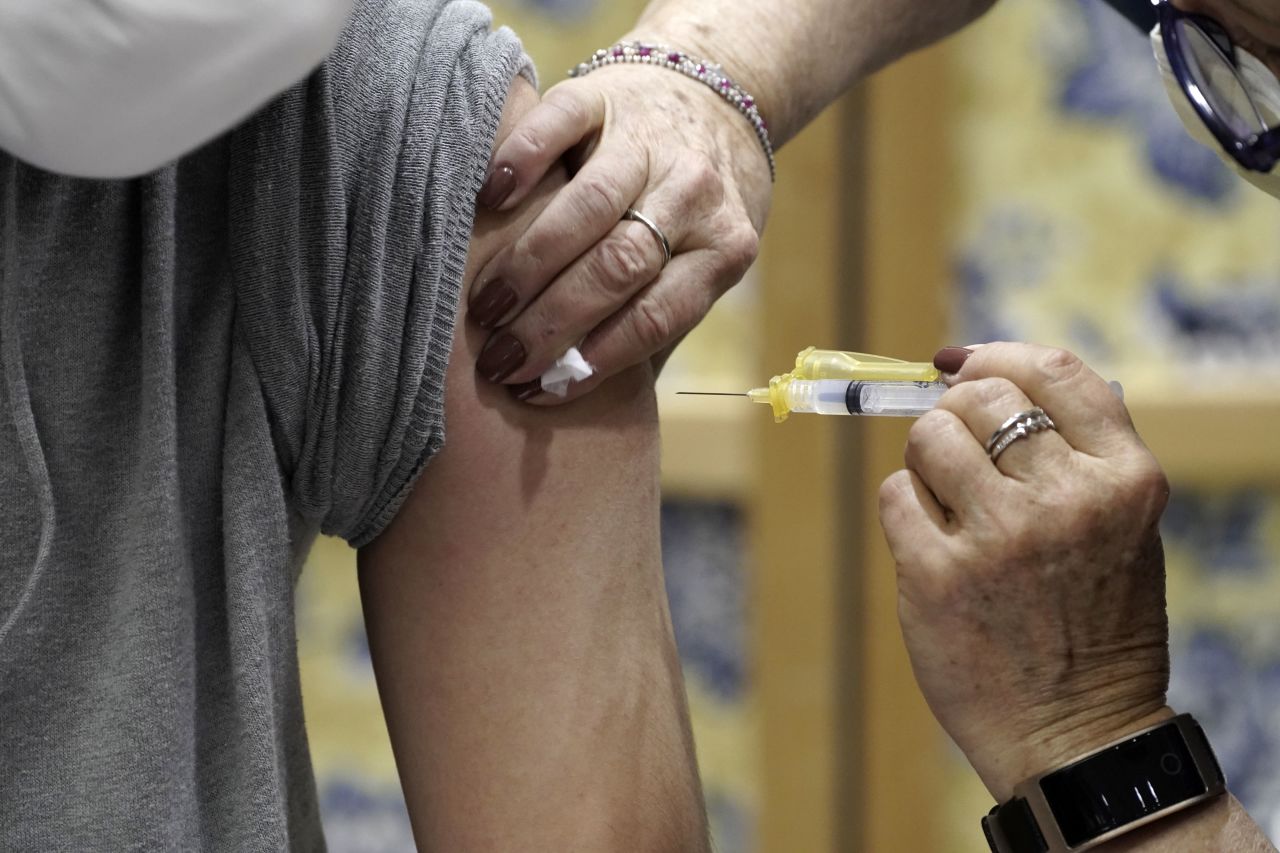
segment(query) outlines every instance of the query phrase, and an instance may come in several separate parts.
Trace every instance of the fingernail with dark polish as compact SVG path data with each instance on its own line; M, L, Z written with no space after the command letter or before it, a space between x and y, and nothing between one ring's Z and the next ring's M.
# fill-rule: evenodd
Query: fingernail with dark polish
M957 373L971 354L972 350L962 347L948 346L936 353L933 359L933 364L936 368L945 373Z
M487 178L477 198L478 202L483 206L491 209L499 207L511 194L515 188L516 180L514 169L510 165L501 164L494 167Z
M509 390L518 401L524 402L543 392L541 379L537 379L529 382L511 386Z
M518 301L514 291L500 279L495 279L484 286L473 300L470 307L470 316L483 328L494 328Z
M499 382L511 374L523 364L526 358L526 350L519 340L509 334L504 333L491 338L481 352L477 362L477 371L491 382Z

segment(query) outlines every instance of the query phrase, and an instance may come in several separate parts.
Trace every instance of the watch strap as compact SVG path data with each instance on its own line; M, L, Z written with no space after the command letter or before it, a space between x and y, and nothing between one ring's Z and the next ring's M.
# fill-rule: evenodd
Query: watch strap
M993 853L1067 853L1086 850L1141 826L1201 802L1220 796L1226 792L1226 781L1203 729L1189 714L1181 714L1128 735L1050 771L1030 778L1017 785L1010 800L993 808L982 820L983 831ZM1195 773L1190 786L1181 797L1167 802L1166 807L1134 816L1095 835L1083 837L1078 823L1073 833L1078 840L1073 841L1058 821L1061 815L1072 817L1069 813L1059 813L1049 800L1044 786L1049 780L1099 760L1118 761L1116 750L1145 742L1149 748L1157 747L1171 750L1159 760L1173 759L1173 769L1159 765L1163 772L1173 776L1186 768ZM1090 811L1095 807L1085 788L1076 788L1073 793L1077 797L1083 795ZM1180 737L1180 747L1161 734L1175 731ZM1183 759L1178 763L1177 754L1181 748ZM1167 740L1151 742L1153 737Z
M1020 797L1015 797L1006 803L993 807L987 816L982 817L981 825L992 853L1012 850L1029 853L1045 853L1049 848L1026 800Z

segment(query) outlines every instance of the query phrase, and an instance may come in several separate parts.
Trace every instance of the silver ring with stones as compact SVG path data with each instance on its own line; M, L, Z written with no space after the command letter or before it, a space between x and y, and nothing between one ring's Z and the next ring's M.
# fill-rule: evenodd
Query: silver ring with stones
M1050 417L1039 406L1034 408L1015 414L1009 418L995 431L987 442L985 448L993 464L1005 450L1018 440L1040 431L1057 429Z

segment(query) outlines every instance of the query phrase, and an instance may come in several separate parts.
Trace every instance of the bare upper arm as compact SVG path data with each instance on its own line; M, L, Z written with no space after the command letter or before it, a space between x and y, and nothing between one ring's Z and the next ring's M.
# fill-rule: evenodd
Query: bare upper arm
M517 404L506 390L478 379L473 364L486 334L460 318L446 385L446 442L387 531L360 553L361 584L378 681L418 842L423 848L449 850L705 850L705 826L659 560L656 410L648 367L631 370L575 404L547 409ZM475 230L469 276L508 241L565 178L557 172L527 205L509 215L482 217ZM518 80L504 121L533 103L532 89Z

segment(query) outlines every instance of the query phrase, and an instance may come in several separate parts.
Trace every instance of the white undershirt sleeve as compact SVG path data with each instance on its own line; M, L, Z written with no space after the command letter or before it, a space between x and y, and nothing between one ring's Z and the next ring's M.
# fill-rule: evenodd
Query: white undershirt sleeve
M77 176L107 178L129 177L148 172L186 153L228 129L315 68L332 49L350 13L353 0L0 0L0 148L36 166Z

